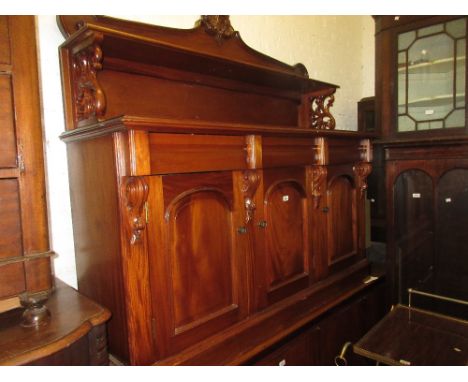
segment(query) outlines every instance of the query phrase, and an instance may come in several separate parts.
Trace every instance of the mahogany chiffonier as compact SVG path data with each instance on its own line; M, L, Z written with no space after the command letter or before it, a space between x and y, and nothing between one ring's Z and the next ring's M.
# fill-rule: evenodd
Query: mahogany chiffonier
M367 134L334 130L335 121L330 112L336 86L308 78L304 65L289 66L248 48L231 26L227 16L203 16L195 29L180 30L97 16L60 16L58 22L66 38L60 49L67 131L61 136L67 145L79 291L109 308L113 315L108 326L110 352L124 363L134 365L243 365L338 305L373 285L364 281L370 272L364 252L364 204L367 176L371 170L371 147Z

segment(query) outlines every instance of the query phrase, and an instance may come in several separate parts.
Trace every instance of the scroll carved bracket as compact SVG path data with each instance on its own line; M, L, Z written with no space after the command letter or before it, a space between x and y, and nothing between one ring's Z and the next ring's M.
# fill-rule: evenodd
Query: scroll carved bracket
M244 206L246 214L245 217L245 223L247 224L253 220L256 207L254 200L254 195L257 189L260 182L260 176L257 171L253 170L247 170L243 172L241 191L244 196Z
M71 61L72 65L73 88L74 100L74 109L75 123L79 124L85 122L90 122L97 121L97 118L103 116L106 108L106 100L105 95L97 79L97 72L102 69L103 54L100 45L103 39L102 35L96 34L91 43L79 51L73 54Z
M311 173L312 177L311 182L311 191L313 199L313 204L315 209L319 208L321 199L324 194L326 189L327 171L326 166L311 166Z
M129 177L124 184L124 193L126 201L126 206L127 218L130 234L131 232L130 243L132 245L140 243L142 238L142 235L146 227L147 221L147 201L149 188L145 180L139 177Z
M224 39L228 39L234 36L236 32L232 26L228 15L203 15L199 21L199 22L204 28L207 33L214 36L218 43L222 43Z
M367 178L370 173L371 173L372 169L372 165L369 163L362 162L356 165L355 165L353 169L356 177L356 182L358 187L360 191L360 198L363 199L368 186L367 183Z
M309 119L310 127L314 129L323 130L334 130L336 125L335 119L331 113L330 110L334 103L334 94L337 89L333 89L323 92L308 96L308 101L310 105L309 113L310 115Z

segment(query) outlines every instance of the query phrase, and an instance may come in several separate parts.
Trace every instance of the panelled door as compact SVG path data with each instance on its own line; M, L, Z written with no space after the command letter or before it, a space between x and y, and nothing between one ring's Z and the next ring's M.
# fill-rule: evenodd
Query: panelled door
M241 319L245 314L245 282L243 254L238 245L239 227L243 227L241 205L234 190L234 174L228 170L221 172L156 176L150 177L148 204L149 216L148 233L150 260L150 276L152 290L158 292L153 294L153 314L157 319L156 337L161 355L172 354L217 332Z
M279 168L263 170L263 210L256 212L257 216L263 215L263 220L257 221L258 231L264 231L256 237L256 255L263 258L262 269L255 269L264 276L266 303L270 304L289 296L309 286L309 278L311 265L310 258L308 204L306 190L306 172L304 167L295 167L293 168Z
M327 226L328 238L327 242L328 250L328 265L333 266L344 260L352 257L358 253L358 234L356 189L353 174L346 170L348 166L330 166L329 169L327 191L327 205L325 208L327 215Z

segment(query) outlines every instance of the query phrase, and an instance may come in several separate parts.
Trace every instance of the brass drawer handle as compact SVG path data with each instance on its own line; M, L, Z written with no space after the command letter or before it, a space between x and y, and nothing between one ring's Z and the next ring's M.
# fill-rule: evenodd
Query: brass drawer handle
M265 229L267 226L267 222L265 220L261 220L263 221L258 222L257 226L258 224L258 228L259 227L263 229Z

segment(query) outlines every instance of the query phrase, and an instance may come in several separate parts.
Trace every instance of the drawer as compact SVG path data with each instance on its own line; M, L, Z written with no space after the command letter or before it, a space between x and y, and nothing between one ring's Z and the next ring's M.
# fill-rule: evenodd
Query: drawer
M232 170L247 169L247 163L246 138L243 136L226 136L204 135L176 134L150 134L149 138L151 174L160 174L198 172Z
M307 139L301 138L288 138L264 137L262 140L262 146L263 164L264 168L276 167L301 166L316 164L317 145L314 138Z
M313 365L314 363L312 359L312 339L311 332L307 331L290 340L274 350L253 362L253 366L302 366Z

